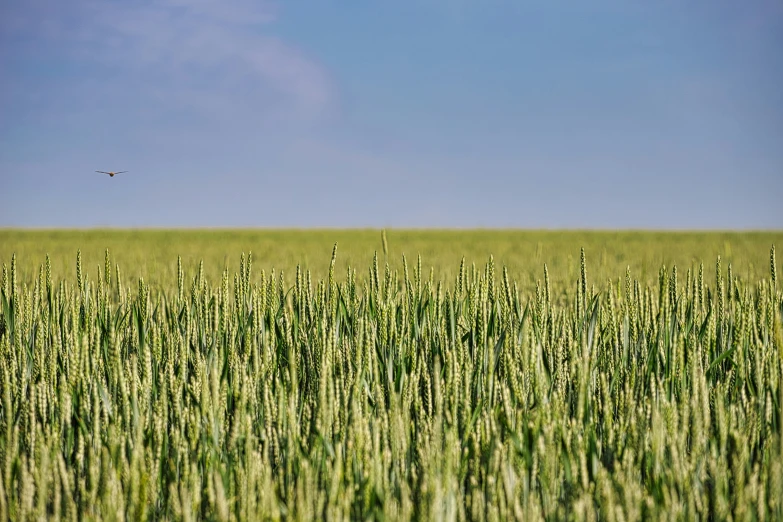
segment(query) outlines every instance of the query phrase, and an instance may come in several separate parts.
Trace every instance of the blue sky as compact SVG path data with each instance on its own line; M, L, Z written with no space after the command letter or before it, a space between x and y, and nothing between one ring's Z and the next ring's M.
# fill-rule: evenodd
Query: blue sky
M651 228L783 228L783 4L778 0L660 0L600 0L588 2L501 0L413 0L350 2L331 0L179 0L103 1L5 0L0 11L0 226L140 226ZM93 170L130 170L111 180Z

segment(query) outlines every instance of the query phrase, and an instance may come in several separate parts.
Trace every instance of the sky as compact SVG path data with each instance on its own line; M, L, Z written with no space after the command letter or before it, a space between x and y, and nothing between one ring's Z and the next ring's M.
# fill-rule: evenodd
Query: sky
M0 5L0 227L443 227L723 229L783 229L783 3L779 0L595 0L588 2L552 0L379 0L356 2L329 0L4 0ZM129 170L110 179L94 170Z

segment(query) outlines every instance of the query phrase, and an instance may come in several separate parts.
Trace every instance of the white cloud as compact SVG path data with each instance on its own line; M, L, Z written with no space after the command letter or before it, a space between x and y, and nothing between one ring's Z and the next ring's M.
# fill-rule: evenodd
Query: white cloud
M291 44L269 33L277 17L275 5L266 0L147 0L140 2L118 2L80 0L59 4L42 0L32 0L9 9L12 23L5 24L4 33L33 35L34 46L55 44L67 59L84 66L96 68L96 74L103 74L103 90L135 88L134 99L148 99L205 114L215 109L251 117L268 117L316 119L329 109L333 95L331 80L323 67ZM88 78L83 78L85 84L96 85Z

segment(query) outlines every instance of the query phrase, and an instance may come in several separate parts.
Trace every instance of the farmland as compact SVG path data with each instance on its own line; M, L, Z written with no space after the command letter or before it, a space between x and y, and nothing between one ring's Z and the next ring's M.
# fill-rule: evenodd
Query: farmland
M783 245L782 232L720 233L454 231L28 231L0 230L1 287L0 356L0 519L135 520L367 520L502 520L783 519L783 461L783 271L772 245Z

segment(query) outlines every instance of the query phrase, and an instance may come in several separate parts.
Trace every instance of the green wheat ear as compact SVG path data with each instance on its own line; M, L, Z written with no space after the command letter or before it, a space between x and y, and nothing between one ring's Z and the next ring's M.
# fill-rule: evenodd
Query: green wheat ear
M336 261L336 255L338 244L339 243L335 242L332 252L329 269L328 276L328 284L329 292L333 288L334 282L334 273Z
M118 295L122 301L123 288L121 272L119 264L115 264L115 277L116 283L115 281L117 295Z
M111 285L111 265L109 249L106 247L105 254L105 259L104 270L105 282L108 289Z
M586 283L587 285L586 276L586 264L585 251L583 246L580 251L580 274L581 290L581 294L583 302L582 304L584 309L586 305Z
M733 291L733 282L734 277L732 267L732 263L729 263L727 270L727 298L730 304L731 303Z
M181 256L177 255L177 279L178 299L181 303L184 297L184 274L182 266L182 261Z
M388 258L388 247L386 230L384 228L382 231L382 246L384 255L387 260Z
M770 270L771 278L773 285L773 287L776 291L776 264L775 245L773 244L770 251Z
M548 306L551 306L551 292L549 274L547 265L545 262L544 267L544 274L545 296L546 302Z
M80 249L77 251L76 270L77 288L81 291L83 284L82 266L81 257L81 253Z
M18 290L17 281L17 271L16 254L15 251L12 255L10 272L11 274L10 295L15 302Z
M465 258L466 257L462 256L460 264L459 272L458 285L458 293L460 297L463 295L465 283Z
M52 293L51 267L51 262L49 254L47 252L46 257L45 265L46 275L46 289L47 297L51 297Z

